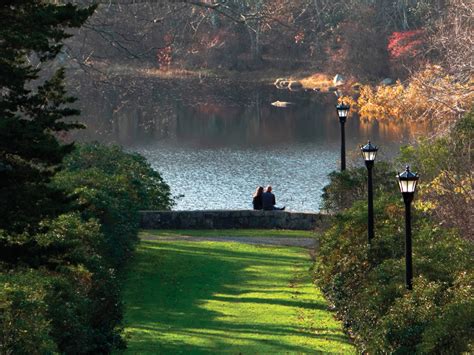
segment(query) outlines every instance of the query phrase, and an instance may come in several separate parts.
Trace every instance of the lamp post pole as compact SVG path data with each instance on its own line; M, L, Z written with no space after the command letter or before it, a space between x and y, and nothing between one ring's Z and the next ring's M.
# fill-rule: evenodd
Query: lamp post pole
M405 230L406 234L405 239L405 252L406 274L405 278L406 282L406 287L408 290L412 290L413 269L412 262L412 241L411 218L411 203L413 199L413 193L403 193L403 197L405 205Z
M419 179L419 174L411 172L409 166L406 166L406 170L402 173L397 174L400 190L402 194L405 206L405 250L406 272L405 281L406 279L406 288L411 291L413 287L412 282L413 277L412 254L412 239L411 216L411 204L413 200L417 183Z
M374 224L373 203L373 189L372 174L372 170L374 163L373 161L369 162L366 161L366 166L368 170L368 243L370 244L372 240L374 237Z
M346 105L342 102L341 104L336 105L336 107L339 119L341 130L341 171L342 171L346 170L346 166L345 145L345 123L350 109L350 105Z
M373 200L373 188L372 171L378 148L371 144L370 140L366 145L361 147L361 151L368 171L368 244L370 244L375 235L374 230L374 223Z
M341 171L347 170L346 169L346 165L345 146L345 126L346 118L340 118L341 136Z

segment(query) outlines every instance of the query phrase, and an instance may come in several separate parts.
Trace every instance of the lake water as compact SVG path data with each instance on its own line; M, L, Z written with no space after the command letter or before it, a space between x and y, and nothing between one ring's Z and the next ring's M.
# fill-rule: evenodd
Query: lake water
M328 181L327 174L339 168L340 150L340 126L334 106L337 98L332 94L279 90L269 85L262 86L219 82L148 80L122 80L115 86L95 88L85 83L79 87L77 95L81 98L80 104L87 129L75 134L73 138L85 141L95 140L123 145L126 149L144 155L154 168L158 170L171 187L173 195L177 197L175 210L208 209L251 209L251 196L257 185L272 185L279 205L284 205L291 211L319 211L321 190ZM389 159L411 138L410 128L401 125L362 121L355 117L346 122L346 145L349 164L363 164L359 155L359 145L366 143L368 139L380 146L379 157ZM270 105L276 100L293 102L292 106L284 109Z

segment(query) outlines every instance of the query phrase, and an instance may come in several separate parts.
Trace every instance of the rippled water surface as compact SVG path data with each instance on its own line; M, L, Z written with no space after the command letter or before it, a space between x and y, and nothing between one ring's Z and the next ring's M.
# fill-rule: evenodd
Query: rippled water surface
M206 85L192 81L177 84L173 82L146 82L131 88L118 87L99 92L89 89L87 93L79 92L88 128L74 137L83 140L96 140L121 144L128 149L143 154L162 175L171 187L173 195L177 196L175 209L242 209L251 208L251 195L258 185L272 185L279 205L286 205L288 210L305 211L319 210L322 187L328 182L327 175L339 167L340 147L340 127L334 107L335 96L304 92L292 93L267 86L223 85ZM360 164L357 147L369 139L381 146L380 157L390 157L397 151L400 145L409 139L409 128L395 125L362 122L352 117L346 125L346 140L348 159ZM270 104L277 100L294 102L293 106L286 108L277 108Z

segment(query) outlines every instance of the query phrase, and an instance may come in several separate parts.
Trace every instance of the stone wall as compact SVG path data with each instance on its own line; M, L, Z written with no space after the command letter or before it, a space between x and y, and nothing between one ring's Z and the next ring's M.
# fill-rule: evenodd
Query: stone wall
M203 210L199 211L141 211L141 228L148 229L232 229L245 228L278 229L310 230L318 228L324 223L327 218L325 214L281 211L228 210Z

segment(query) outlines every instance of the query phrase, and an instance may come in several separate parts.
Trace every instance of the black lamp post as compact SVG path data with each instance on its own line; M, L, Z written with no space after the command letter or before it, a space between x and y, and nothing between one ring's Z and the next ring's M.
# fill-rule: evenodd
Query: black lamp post
M411 220L411 203L413 200L416 186L420 176L416 173L412 173L407 164L406 169L403 173L399 173L397 176L401 193L402 193L405 205L405 213L406 235L405 247L406 257L406 287L408 290L412 290L412 280L413 276L412 263L412 243Z
M341 171L344 171L346 168L345 146L345 131L344 126L350 109L350 105L346 105L342 102L341 104L336 105L337 112L338 114L341 127Z
M368 171L368 243L370 244L375 235L374 232L374 225L373 202L373 189L372 174L372 170L378 149L376 146L372 145L370 141L368 143L360 148Z

